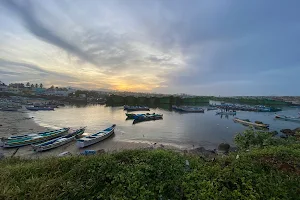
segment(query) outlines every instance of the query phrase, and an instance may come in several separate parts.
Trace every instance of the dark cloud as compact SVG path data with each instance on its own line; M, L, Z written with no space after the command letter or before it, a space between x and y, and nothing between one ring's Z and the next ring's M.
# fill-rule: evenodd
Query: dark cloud
M55 30L48 28L45 23L44 25L40 19L41 16L36 15L36 11L32 5L31 1L24 1L22 5L13 0L3 0L4 5L5 5L12 11L18 15L23 22L26 28L33 34L37 37L46 42L56 46L65 50L69 53L73 54L77 56L81 59L87 62L91 63L95 65L99 65L98 61L93 60L95 59L88 54L87 54L77 46L71 43L62 37L55 33ZM58 22L52 22L55 23L60 23Z
M58 72L54 72L49 70L46 70L36 65L24 62L22 62L12 61L0 58L0 69L1 74L19 75L20 76L25 75L24 72L22 73L23 70L25 70L27 75L30 74L37 74L43 77L48 76L46 77L52 76L59 79L63 79L78 80L77 78L64 74ZM27 78L25 77L24 77L25 79Z

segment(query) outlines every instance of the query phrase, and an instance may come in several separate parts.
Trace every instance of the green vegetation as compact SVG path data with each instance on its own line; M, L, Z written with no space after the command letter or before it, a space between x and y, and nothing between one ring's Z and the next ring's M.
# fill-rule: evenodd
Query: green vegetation
M294 139L273 138L271 134L264 132L254 132L250 130L236 136L235 141L240 150L227 156L219 156L213 159L194 154L175 152L161 149L155 150L133 150L110 154L104 154L86 157L80 156L61 158L51 158L36 160L26 160L17 158L0 161L0 199L299 199L300 189L300 144ZM187 159L190 166L185 165Z
M288 105L289 103L282 101L273 100L269 99L260 99L246 98L242 98L224 97L212 97L211 100L220 101L222 101L230 103L250 104L254 105L258 105L281 106Z

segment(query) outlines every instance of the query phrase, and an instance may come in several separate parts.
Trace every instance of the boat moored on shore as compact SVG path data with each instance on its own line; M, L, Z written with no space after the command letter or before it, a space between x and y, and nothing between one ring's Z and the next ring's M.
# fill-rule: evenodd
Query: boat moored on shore
M269 124L264 124L260 122L256 121L257 122L252 122L248 120L238 119L240 118L234 118L233 121L239 123L243 124L244 125L251 126L259 128L264 128L268 129L269 128Z
M109 137L114 134L114 130L116 126L114 123L112 126L104 130L94 134L86 136L82 138L77 140L77 146L80 148L84 148L84 147L92 145L101 141Z

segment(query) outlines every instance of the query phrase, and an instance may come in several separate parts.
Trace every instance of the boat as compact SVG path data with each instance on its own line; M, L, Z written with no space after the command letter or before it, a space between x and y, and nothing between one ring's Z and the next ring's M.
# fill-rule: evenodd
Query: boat
M55 148L56 148L63 145L71 142L75 140L76 138L77 137L83 134L85 130L85 127L74 131L74 132L68 134L64 136L47 141L46 142L35 145L32 145L33 150L37 152L39 152L49 150Z
M300 117L293 117L282 115L275 115L276 120L277 119L280 119L289 121L300 122Z
M124 110L129 111L150 111L149 107L145 106L129 106L125 105L124 108Z
M242 125L252 126L260 128L267 128L267 129L269 128L269 124L265 124L257 122L253 122L255 123L248 121L250 120L245 120L237 118L234 118L233 121L239 123L244 124Z
M116 125L115 124L110 127L104 130L94 134L87 136L86 136L82 138L77 140L77 146L80 148L86 147L99 142L113 135Z
M163 115L162 114L158 114L152 113L154 114L147 114L138 116L134 119L133 124L134 124L145 121L158 120L163 118Z
M38 143L53 139L61 136L65 133L69 131L69 128L62 128L62 129L51 131L33 134L27 134L23 135L11 136L7 138L2 138L1 140L3 148L4 147L19 147L32 144Z
M52 110L53 112L54 108L50 107L40 106L26 106L26 109L32 111L48 110Z
M18 108L14 107L5 107L7 108L3 107L5 108L0 108L0 111L18 111Z
M214 110L218 110L218 108L214 107L209 107L208 106L207 111Z
M204 113L204 109L200 107L190 106L172 106L172 109L180 112L184 112L195 113Z
M215 113L217 114L215 115L236 115L236 111L219 111Z
M157 116L161 116L161 117L164 115L160 114L153 113L153 114L148 113L144 114L136 114L126 113L127 119L136 119L140 117L147 116L156 115Z

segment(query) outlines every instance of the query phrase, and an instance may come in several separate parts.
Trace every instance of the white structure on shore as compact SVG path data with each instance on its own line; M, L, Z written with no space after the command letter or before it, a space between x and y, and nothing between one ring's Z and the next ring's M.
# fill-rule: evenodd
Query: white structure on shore
M4 83L0 81L0 92L5 92L7 89L7 85Z

